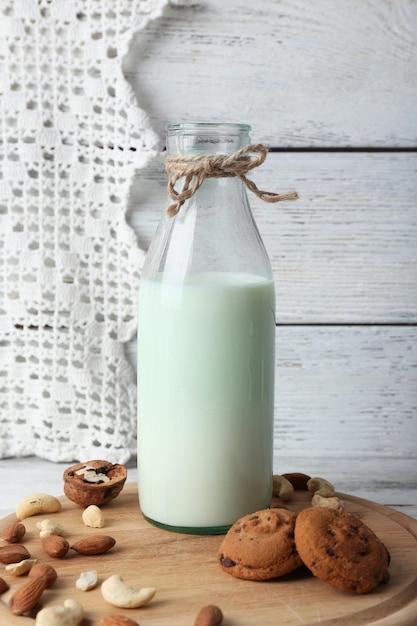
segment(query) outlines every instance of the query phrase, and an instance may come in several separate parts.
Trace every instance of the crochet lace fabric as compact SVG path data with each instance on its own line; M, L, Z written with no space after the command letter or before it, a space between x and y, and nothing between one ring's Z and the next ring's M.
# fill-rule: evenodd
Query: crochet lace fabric
M102 458L125 464L130 455L136 430L136 387L134 374L124 355L124 344L135 335L137 293L143 254L126 219L128 195L135 170L145 165L155 153L158 141L122 72L122 59L133 33L159 14L168 0L0 0L0 58L1 66L0 103L0 457L36 455L56 462Z

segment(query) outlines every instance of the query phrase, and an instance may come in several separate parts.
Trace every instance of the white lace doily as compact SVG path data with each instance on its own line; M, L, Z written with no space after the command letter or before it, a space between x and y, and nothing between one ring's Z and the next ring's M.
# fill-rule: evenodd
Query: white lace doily
M135 335L137 293L143 254L126 220L127 201L133 174L154 155L158 141L122 73L121 62L133 33L160 14L167 0L0 0L0 59L1 63L0 108L0 366L0 457L34 455L58 462L99 458L122 463L128 460L136 432L136 386L134 375L124 355L124 344Z

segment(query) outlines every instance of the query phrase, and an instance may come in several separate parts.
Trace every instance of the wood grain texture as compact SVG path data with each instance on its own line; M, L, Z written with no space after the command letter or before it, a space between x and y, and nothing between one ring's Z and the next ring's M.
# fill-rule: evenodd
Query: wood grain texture
M416 457L417 427L417 388L415 351L417 332L416 327L324 327L308 328L284 327L277 330L277 352L275 415L275 447L278 453L290 450L297 455L309 454L313 451L321 456L345 458L361 455ZM417 465L414 481L417 482Z
M137 35L125 60L125 73L135 90L140 106L148 111L155 130L163 136L166 122L198 120L215 121L244 121L252 124L261 140L275 146L416 146L417 138L417 66L416 62L417 6L413 0L354 0L350 2L327 0L318 3L301 0L266 0L261 3L248 3L244 0L204 0L185 8L171 7L161 20L153 23Z
M36 517L26 519L27 533L26 546L35 558L53 565L59 573L58 581L42 595L44 606L60 604L68 596L81 603L86 611L85 626L95 626L103 616L113 613L123 614L150 626L182 626L193 623L200 608L207 604L217 604L222 608L227 624L239 626L277 626L277 614L286 626L315 625L336 626L413 626L417 617L417 574L415 564L417 557L417 522L387 508L341 493L347 510L358 515L385 543L391 554L390 581L377 587L372 593L361 595L338 591L302 569L285 577L264 583L237 580L222 571L217 562L217 553L223 536L201 537L167 532L145 523L139 509L136 485L128 484L118 498L103 508L107 523L101 532L112 535L118 543L111 551L101 556L80 557L72 553L60 561L46 556L41 548L36 527ZM100 583L108 576L118 572L132 587L155 586L157 590L154 600L142 609L115 609L103 601L99 587L87 593L75 589L75 581L84 569L97 569ZM83 526L81 519L81 509L64 498L61 513L50 515L67 529L67 537L71 546L78 538L98 532ZM285 506L297 512L310 505L311 496L305 492L297 492ZM11 625L34 624L27 618L10 619L3 595L0 604L0 619ZM6 576L13 591L22 583ZM0 522L3 526L9 522L9 518ZM276 498L273 504L283 506Z
M300 200L271 205L260 200L253 194L249 194L253 212L273 266L277 296L276 318L278 323L392 323L417 322L417 154L335 153L269 153L264 164L252 172L251 177L261 189L278 192L295 189L299 192ZM162 162L155 162L137 175L130 199L130 220L142 247L147 248L166 204L166 177ZM259 140L255 129L253 140Z

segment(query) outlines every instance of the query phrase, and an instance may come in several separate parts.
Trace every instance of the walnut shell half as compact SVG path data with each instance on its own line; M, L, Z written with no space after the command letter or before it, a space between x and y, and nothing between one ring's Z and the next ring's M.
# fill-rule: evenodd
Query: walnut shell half
M69 499L78 504L84 506L88 506L92 504L99 506L107 503L118 496L122 489L127 477L127 470L125 466L108 462L103 460L92 460L84 463L79 463L70 467L65 470L63 475L64 481L64 493Z

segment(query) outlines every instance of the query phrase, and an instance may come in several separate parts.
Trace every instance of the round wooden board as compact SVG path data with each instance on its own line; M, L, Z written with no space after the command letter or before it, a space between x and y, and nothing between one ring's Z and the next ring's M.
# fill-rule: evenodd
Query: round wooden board
M217 604L224 612L223 626L312 626L319 624L327 626L414 626L417 622L417 521L389 508L344 494L338 494L345 502L346 510L356 514L381 538L391 553L390 581L368 594L360 595L339 591L314 577L304 568L290 575L267 582L251 582L236 579L220 570L216 557L223 536L199 536L173 533L156 528L145 521L139 509L136 483L126 485L119 497L103 508L107 523L103 529L86 528L81 519L82 509L62 496L62 509L59 513L34 517L23 520L28 531L23 542L34 557L55 567L59 577L54 586L44 592L41 601L43 606L60 605L68 597L83 603L86 616L82 626L97 626L104 615L121 614L134 619L142 626L193 626L198 609L207 604ZM83 557L72 551L63 559L54 559L46 556L41 547L36 522L46 517L57 519L65 528L70 544L82 537L98 533L111 534L117 541L116 546L106 555ZM118 609L107 604L102 598L99 586L88 592L77 591L75 583L80 571L97 569L100 583L109 575L119 573L129 585L139 588L153 586L158 590L151 603L139 609ZM15 617L8 611L7 602L13 591L23 583L23 578L14 578L0 568L0 574L10 585L11 589L0 597L0 626L28 626L35 624L32 617ZM284 504L277 500L273 504L299 511L309 505L309 493L296 491L291 502ZM0 531L16 517L12 515L1 520Z

